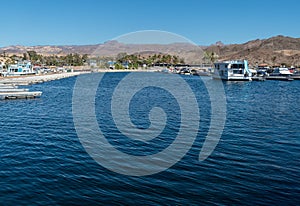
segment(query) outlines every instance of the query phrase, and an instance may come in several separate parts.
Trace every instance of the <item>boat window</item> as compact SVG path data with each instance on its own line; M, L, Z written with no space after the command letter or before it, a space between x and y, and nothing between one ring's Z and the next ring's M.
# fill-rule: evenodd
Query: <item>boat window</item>
M241 69L236 69L232 70L233 74L243 74L243 70Z
M235 69L231 71L233 71L233 74L239 74L239 70Z
M232 67L230 68L244 68L244 64L232 64Z

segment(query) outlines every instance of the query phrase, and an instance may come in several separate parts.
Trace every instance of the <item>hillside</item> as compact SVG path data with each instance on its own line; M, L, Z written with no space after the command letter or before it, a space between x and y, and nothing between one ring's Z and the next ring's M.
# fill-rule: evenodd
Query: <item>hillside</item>
M4 51L6 56L13 55L22 55L28 51L33 50L40 54L45 56L54 55L60 56L70 54L70 53L87 54L92 57L94 56L111 57L116 57L120 53L134 54L139 53L149 54L158 53L174 55L184 58L187 62L192 63L201 63L202 59L198 57L203 55L203 50L198 46L193 45L186 43L176 43L163 45L157 44L125 44L115 41L108 41L103 44L91 45L85 45L77 46L79 45L57 46L12 46L0 48L0 54L4 55Z
M265 63L271 65L277 65L284 64L289 65L300 66L300 38L294 38L282 36L278 36L267 39L259 40L259 39L247 42L243 44L221 45L212 45L205 49L207 51L216 53L219 57L219 60L238 59L247 59L253 65Z
M265 63L271 65L285 64L288 65L300 66L300 38L294 38L282 36L278 36L267 39L261 39L254 40L241 44L235 44L225 45L219 42L213 45L207 46L196 46L186 43L176 43L164 45L152 44L125 44L115 41L109 41L102 44L92 45L78 45L56 46L12 46L0 48L0 54L8 56L13 54L18 55L22 55L28 51L33 50L40 54L47 56L52 55L59 55L57 56L65 55L70 53L87 54L91 56L98 56L115 57L120 53L125 53L129 54L138 53L164 53L178 56L185 59L187 63L202 63L204 54L203 51L207 53L213 53L217 55L217 60L244 59L248 59L251 65L253 65Z

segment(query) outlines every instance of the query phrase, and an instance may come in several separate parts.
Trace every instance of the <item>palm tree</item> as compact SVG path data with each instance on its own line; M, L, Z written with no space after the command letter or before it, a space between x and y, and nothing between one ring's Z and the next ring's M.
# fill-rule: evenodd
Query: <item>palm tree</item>
M212 64L217 60L218 56L217 54L213 52L205 51L204 54L204 58L203 56L204 61L206 61L208 63Z

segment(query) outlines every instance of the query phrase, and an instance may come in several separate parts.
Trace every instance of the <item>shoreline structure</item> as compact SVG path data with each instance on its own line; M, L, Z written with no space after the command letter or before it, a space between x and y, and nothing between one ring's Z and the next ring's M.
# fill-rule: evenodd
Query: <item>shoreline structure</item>
M46 74L32 75L14 76L4 77L0 77L0 100L11 99L26 99L39 97L43 94L42 93L41 91L29 91L29 89L19 88L17 87L22 86L26 86L34 84L42 83L50 81L62 79L80 75L81 74L89 73L93 73L93 71L89 70L91 71L78 71L72 72L54 73ZM144 70L146 69L130 70L120 70L102 69L98 69L94 71L95 72L153 72L158 70L156 69L157 70L150 69Z
M41 83L45 82L50 81L77 76L81 74L91 73L96 72L104 72L102 73L109 72L155 72L159 70L156 68L150 68L148 69L126 69L122 70L102 69L98 69L86 71L78 71L72 72L54 73L46 74L32 75L14 76L4 77L0 77L0 86L7 85L19 86L35 84Z
M19 86L28 85L50 81L66 78L79 75L83 72L71 72L69 73L57 73L38 75L26 75L22 76L4 77L0 78L0 85L8 85Z
M40 83L67 78L80 75L82 74L93 73L106 73L127 72L160 72L165 73L163 69L165 68L163 67L151 67L149 68L128 69L120 70L109 69L103 68L91 69L91 68L86 70L82 69L80 70L76 70L73 72L51 73L47 74L29 75L18 76L0 77L0 95L1 93L1 89L3 89L7 86L17 88L18 86L22 86ZM280 80L283 78L275 78L274 76L274 81L275 80ZM299 79L299 77L295 75L294 79ZM266 78L272 80L273 80L272 78Z
M78 71L72 72L54 73L46 74L32 75L14 76L4 77L0 77L0 86L9 85L18 86L29 85L39 83L67 78L80 75L81 74L91 73L96 72L103 72L101 73L110 72L154 72L159 70L156 68L154 69L132 69L120 70L102 69L98 69L94 71Z
M41 83L49 81L67 78L81 74L81 72L71 72L69 73L59 73L40 75L31 75L12 77L1 77L0 80L0 98L1 100L10 99L26 99L39 97L43 94L42 93L41 91L27 91L30 89L18 88L20 86L25 86L33 84Z

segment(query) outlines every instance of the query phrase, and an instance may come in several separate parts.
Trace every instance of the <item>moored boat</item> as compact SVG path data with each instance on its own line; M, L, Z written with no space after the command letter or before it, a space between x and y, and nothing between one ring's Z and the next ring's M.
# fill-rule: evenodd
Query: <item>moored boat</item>
M295 79L292 78L292 74L288 68L282 67L277 67L279 68L275 68L273 72L267 77L267 79L272 80L278 80L291 81Z
M275 68L274 71L269 75L272 76L291 76L292 74L288 68L284 67L277 67L279 68Z
M218 79L220 79L228 81L251 81L252 74L249 68L248 67L248 61L246 60L240 61L242 60L230 60L232 61L228 61L218 62L214 64L215 66L214 71L213 78Z
M28 63L23 63L13 64L8 67L6 72L1 72L1 75L4 76L18 76L34 74L36 73L33 69L31 63L32 62L26 62Z

